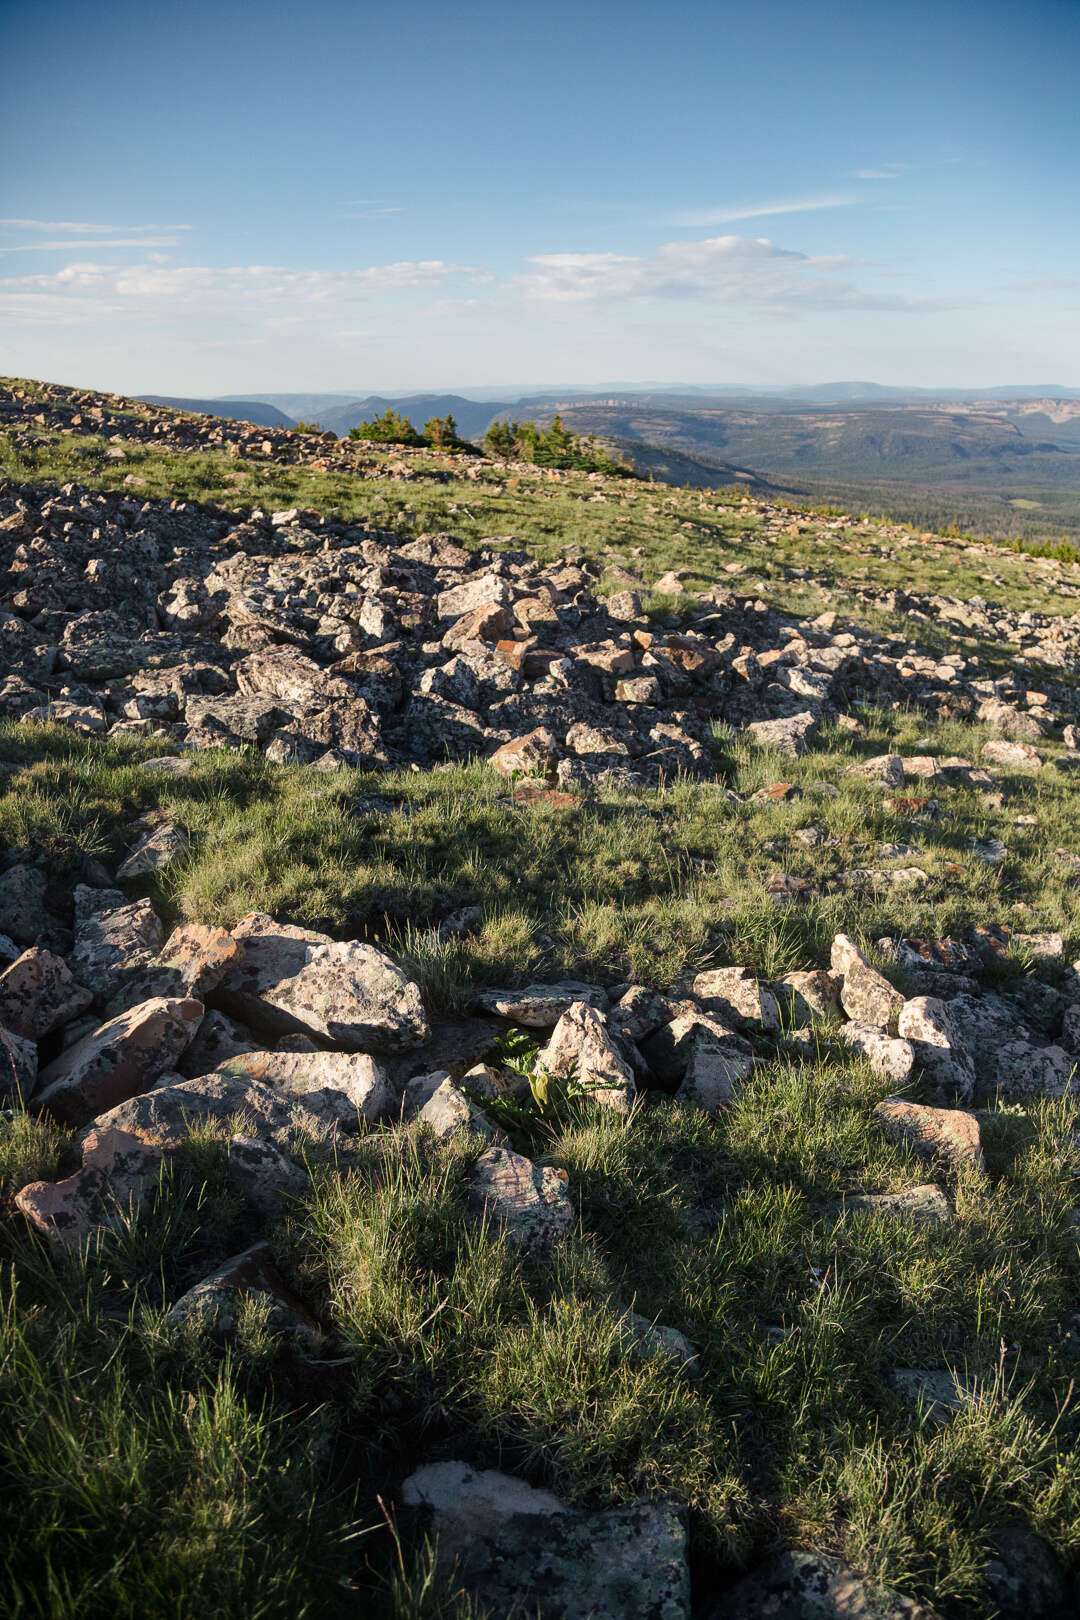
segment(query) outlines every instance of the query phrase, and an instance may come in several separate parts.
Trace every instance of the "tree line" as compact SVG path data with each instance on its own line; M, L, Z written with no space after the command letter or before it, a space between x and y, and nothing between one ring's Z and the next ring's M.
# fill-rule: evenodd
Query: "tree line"
M483 453L506 462L523 461L557 469L601 472L611 475L631 476L631 468L613 458L598 442L593 433L584 438L567 429L558 414L546 429L533 422L495 422L488 428L481 447L461 438L453 414L431 418L419 433L407 416L389 408L381 415L360 423L349 430L349 439L418 448L425 446L443 451L477 454Z

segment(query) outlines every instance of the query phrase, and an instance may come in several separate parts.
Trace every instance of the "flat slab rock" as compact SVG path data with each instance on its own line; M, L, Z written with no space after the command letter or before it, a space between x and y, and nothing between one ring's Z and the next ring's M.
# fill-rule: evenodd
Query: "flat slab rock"
M352 1050L397 1053L421 1045L430 1033L419 988L383 953L362 942L333 942L328 936L276 922L264 914L251 913L233 931L234 938L243 942L243 960L221 984L217 997L228 1012L247 1023L281 1033L300 1031Z
M477 1004L485 1010L525 1027L546 1029L553 1028L574 1003L585 1003L602 1008L607 1006L608 996L600 988L572 981L543 985L531 985L519 990L482 990L477 997Z
M422 1466L402 1483L401 1504L415 1512L436 1541L438 1559L441 1566L453 1565L476 1535L491 1534L517 1514L540 1518L567 1512L565 1504L554 1494L496 1470L478 1470L461 1461L448 1461Z
M690 1589L685 1508L674 1500L664 1499L593 1513L530 1514L511 1517L489 1535L480 1535L467 1544L455 1576L483 1610L499 1616L541 1614L544 1620L690 1620Z
M883 1215L892 1218L909 1219L922 1224L942 1225L953 1223L954 1217L949 1201L940 1187L933 1183L884 1194L851 1194L844 1196L842 1210Z
M325 1125L297 1098L263 1081L222 1072L184 1081L174 1081L127 1100L99 1117L93 1124L128 1131L144 1143L169 1149L189 1138L194 1124L205 1119L232 1124L239 1121L246 1134L286 1145L294 1132L325 1136Z
M703 1620L940 1620L937 1612L873 1581L864 1579L836 1558L808 1551L784 1552L738 1584L732 1591L708 1606Z

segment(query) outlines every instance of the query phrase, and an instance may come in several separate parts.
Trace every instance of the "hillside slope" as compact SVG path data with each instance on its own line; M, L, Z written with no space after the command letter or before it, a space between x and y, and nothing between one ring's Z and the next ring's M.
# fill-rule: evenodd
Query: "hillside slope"
M143 402L184 412L218 416L264 426L291 427L294 422L280 410L269 404L247 401L204 400L157 396L142 396Z
M1080 1119L1080 566L790 504L750 491L694 489L338 440L25 381L0 380L0 1047L0 1252L7 1309L0 1315L0 1562L13 1613L176 1620L183 1615L460 1620L526 1614L745 1620L803 1602L897 1620L1070 1615L1080 1588L1080 1413L1076 1408Z

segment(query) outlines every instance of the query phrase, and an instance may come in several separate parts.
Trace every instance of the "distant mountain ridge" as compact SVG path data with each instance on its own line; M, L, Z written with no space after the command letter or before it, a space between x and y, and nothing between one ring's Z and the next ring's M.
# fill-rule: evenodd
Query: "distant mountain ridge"
M250 400L231 401L196 399L166 396L137 396L145 403L198 414L203 414L248 422L265 427L293 427L296 419L288 416L271 404Z

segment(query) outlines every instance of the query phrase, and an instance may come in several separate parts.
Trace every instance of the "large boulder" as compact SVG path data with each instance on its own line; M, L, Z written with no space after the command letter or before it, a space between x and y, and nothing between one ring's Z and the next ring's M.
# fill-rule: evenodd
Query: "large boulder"
M224 1076L265 1082L293 1095L307 1110L327 1126L356 1131L361 1121L372 1123L394 1112L395 1098L382 1069L370 1055L361 1053L325 1052L257 1051L228 1058L216 1071Z
M33 1104L66 1125L80 1126L123 1101L148 1089L160 1075L170 1070L196 1032L203 1016L203 1003L192 999L156 998L123 1012L68 1048L42 1070Z
M278 1033L299 1031L349 1049L385 1053L406 1051L423 1043L429 1032L420 991L390 959L374 947L360 942L334 942L327 936L293 926L278 924L264 914L254 913L245 917L232 933L243 945L244 959L227 975L217 994L225 1009L246 1023Z

